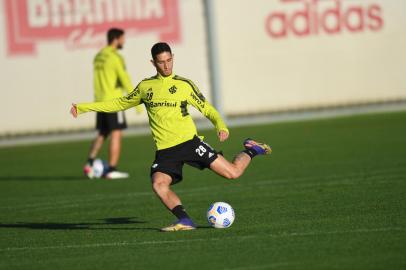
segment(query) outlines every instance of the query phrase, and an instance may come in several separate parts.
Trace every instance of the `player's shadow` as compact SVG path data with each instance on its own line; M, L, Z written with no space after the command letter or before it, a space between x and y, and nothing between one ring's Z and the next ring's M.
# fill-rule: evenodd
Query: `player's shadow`
M42 222L31 222L5 223L0 223L0 228L19 228L41 230L147 230L158 231L158 228L138 227L134 226L128 227L118 227L113 225L143 224L148 222L138 220L134 217L118 217L116 218L107 218L101 219L97 222L68 223Z
M203 229L213 229L213 227L208 225L204 226L198 225L195 227L200 230Z
M84 176L66 175L56 175L52 176L48 175L47 176L23 175L18 175L8 176L0 175L0 181L63 181L70 180L68 181L77 180L84 180L88 179Z

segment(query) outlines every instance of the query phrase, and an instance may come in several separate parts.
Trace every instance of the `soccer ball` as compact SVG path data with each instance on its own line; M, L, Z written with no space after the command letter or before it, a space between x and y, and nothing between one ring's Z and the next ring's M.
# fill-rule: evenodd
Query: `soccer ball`
M93 168L93 173L95 178L100 178L106 173L108 169L108 165L107 162L100 159L95 159L93 163L92 170Z
M207 212L207 218L209 225L210 225L215 228L226 228L230 227L233 223L235 218L234 210L233 209L228 203L222 202L214 202L209 208Z

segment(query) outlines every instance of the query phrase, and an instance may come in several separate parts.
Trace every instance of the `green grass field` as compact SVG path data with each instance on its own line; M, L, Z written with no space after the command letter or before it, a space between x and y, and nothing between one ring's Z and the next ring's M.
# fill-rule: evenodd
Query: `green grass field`
M6 148L0 150L0 269L288 269L406 269L406 112L402 112L290 123L284 123L231 129L231 137L225 144L217 142L214 131L205 131L206 140L231 159L241 148L241 141L248 136L269 142L273 147L273 154L268 157L257 157L243 176L237 180L224 180L208 170L201 171L185 166L183 183L174 186L188 211L200 228L194 231L161 234L158 229L174 221L174 217L165 209L150 190L149 169L154 156L154 147L150 136L127 137L123 143L121 169L129 171L132 176L129 180L112 181L102 180L87 180L82 176L81 171L90 141ZM227 201L235 208L236 219L232 227L224 230L208 228L205 217L208 206L215 201Z

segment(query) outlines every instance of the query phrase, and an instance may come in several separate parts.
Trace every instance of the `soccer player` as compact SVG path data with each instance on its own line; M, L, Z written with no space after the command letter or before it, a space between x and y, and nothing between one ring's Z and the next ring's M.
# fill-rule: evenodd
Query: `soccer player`
M116 98L122 97L124 93L128 93L134 89L125 67L124 58L116 51L123 48L125 40L125 34L122 29L112 28L107 33L107 39L108 45L98 52L93 61L94 71L94 96L96 102L101 102ZM109 146L109 165L108 170L103 176L108 179L128 178L129 174L125 172L121 172L117 170L117 166L119 159L121 148L121 144L122 130L127 127L125 116L123 111L118 112L98 112L96 116L96 127L98 133L91 146L88 156L88 160L84 167L84 172L87 177L92 178L94 177L92 166L94 161L98 154L105 140L111 135ZM143 110L141 106L137 106L137 111Z
M208 168L227 179L234 179L239 178L255 156L271 153L271 148L266 144L257 142L251 139L246 139L243 143L245 149L236 155L233 161L229 162L220 154L198 136L196 127L188 111L188 105L192 105L213 123L218 133L218 137L221 142L225 141L229 135L229 131L216 109L209 103L191 80L173 74L173 56L170 46L165 43L157 43L151 49L152 59L151 61L157 72L155 76L142 80L134 90L126 96L103 102L72 104L71 113L75 118L79 114L91 111L106 112L122 111L142 103L145 105L149 118L150 127L157 149L150 173L153 190L162 202L179 220L173 224L160 230L164 231L195 230L195 226L183 207L180 199L170 187L182 180L182 168L185 163L200 169Z

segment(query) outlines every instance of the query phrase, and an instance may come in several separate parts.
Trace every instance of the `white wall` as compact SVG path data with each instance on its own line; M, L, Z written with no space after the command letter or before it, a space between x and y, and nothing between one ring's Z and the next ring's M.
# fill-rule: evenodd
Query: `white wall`
M260 0L254 1L232 0L213 1L215 5L224 109L226 114L252 113L346 104L406 99L406 0ZM2 0L0 4L0 64L2 103L0 107L0 135L15 133L93 127L95 115L91 113L74 120L68 114L70 102L89 101L93 100L92 79L92 58L104 42L105 29L113 25L124 26L128 30L126 47L122 51L134 84L146 77L153 75L154 70L150 63L150 46L162 38L170 40L175 54L175 72L195 81L205 95L210 99L209 77L203 5L201 0L154 0L146 1L152 6L150 10L137 9L133 19L123 22L118 15L100 20L99 13L85 13L87 17L46 17L55 2L66 4L70 0L28 0L24 1ZM77 29L82 34L91 29L100 35L73 45L67 41ZM116 9L124 3L130 3L137 7L141 0L96 0L97 3L112 3ZM136 115L133 109L126 113L130 123L146 122L146 114ZM24 12L26 8L15 3L30 3L37 11ZM72 8L78 12L86 11L85 6ZM172 36L163 37L161 32L169 30ZM81 25L72 25L81 20Z
M105 31L101 31L100 35L90 41L92 43L102 43L83 48L77 44L71 48L66 40L72 31L59 27L56 33L51 33L56 27L46 26L42 31L49 33L44 37L38 32L35 37L22 37L35 45L33 50L23 51L11 51L7 48L11 40L7 38L7 24L12 16L6 16L6 2L14 4L13 0L0 1L0 64L2 103L0 107L0 135L27 132L87 128L94 126L95 118L95 113L86 114L75 120L68 114L71 102L93 101L92 68L92 61L94 56L105 42ZM178 38L167 38L171 45L175 56L175 73L193 80L209 98L209 87L205 35L203 15L203 7L201 1L177 1L169 0L161 3L170 3L172 10L170 15L172 20L178 20L178 27L173 23L163 23L157 26L137 26L137 22L127 22L128 27L124 26L127 31L125 48L121 52L126 60L126 64L134 85L144 78L153 76L156 72L150 62L150 49L153 44L163 39L159 33L170 27L178 28L173 33L178 33ZM137 123L147 121L146 111L138 116L133 109L126 113L129 123ZM52 0L36 0L39 4L47 3L52 9ZM18 13L17 24L28 17ZM106 28L119 24L114 22L101 25ZM89 29L101 27L87 24L84 28ZM24 13L16 8L13 12ZM116 3L120 0L110 0ZM136 3L141 1L131 0Z
M320 1L308 0L290 1L274 0L243 1L223 0L216 2L221 71L225 111L229 114L235 114L325 106L402 99L406 99L406 0L326 0ZM317 14L319 22L326 17L326 27L333 33L327 33L320 26L316 34L314 14ZM283 18L289 21L290 27L284 37L282 23ZM340 14L340 30L337 23L338 14ZM298 35L292 34L295 29ZM246 100L252 100L248 105Z

